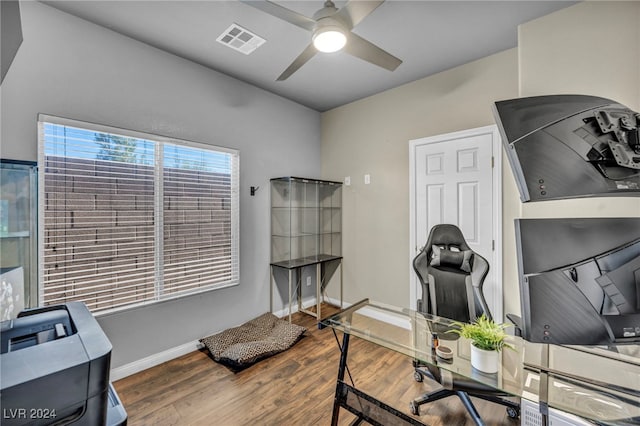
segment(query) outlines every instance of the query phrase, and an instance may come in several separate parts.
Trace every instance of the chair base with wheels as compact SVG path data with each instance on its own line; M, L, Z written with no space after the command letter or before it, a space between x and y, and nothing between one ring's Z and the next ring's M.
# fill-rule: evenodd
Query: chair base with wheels
M420 406L435 401L452 396L457 396L464 406L473 420L477 424L483 424L478 411L472 401L468 392L443 388L423 394L409 403L409 407L412 415L420 416ZM520 415L520 404L497 396L495 389L486 387L487 394L473 393L471 396L506 406L507 416L512 419L517 419ZM422 370L420 366L416 365L415 371L413 373L413 377L416 382L423 382L425 376L432 380L438 380L427 370Z
M410 402L410 410L413 415L420 416L420 406L429 403L452 396L457 396L461 401L476 424L483 424L476 408L471 400L468 392L443 387L424 394ZM500 397L493 388L486 387L486 394L480 393L481 386L474 382L474 386L478 387L478 393L474 392L471 396L502 405L506 406L506 412L509 418L516 419L520 417L520 403ZM416 382L423 382L424 377L440 382L443 378L437 379L430 370L424 370L422 365L418 362L414 360L414 378ZM508 397L505 393L503 396ZM455 377L459 375L451 375Z

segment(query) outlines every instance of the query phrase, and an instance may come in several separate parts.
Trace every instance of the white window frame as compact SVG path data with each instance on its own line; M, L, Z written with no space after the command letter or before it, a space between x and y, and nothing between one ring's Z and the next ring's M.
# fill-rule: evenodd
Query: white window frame
M240 280L239 193L239 177L240 155L238 150L229 148L178 139L142 132L43 114L38 114L38 164L40 170L38 174L38 251L40 260L38 269L39 283L39 304L44 305L45 261L45 216L44 212L45 188L45 147L44 124L52 124L77 128L97 133L105 133L145 140L153 142L156 146L155 150L154 195L154 221L155 225L154 248L155 270L155 291L152 299L106 309L97 310L93 313L98 316L117 311L130 309L144 305L153 304L190 295L238 285ZM230 154L232 159L231 178L231 218L230 222L232 278L226 282L168 294L163 294L163 220L164 202L162 188L163 181L162 148L166 144L177 145L221 153Z

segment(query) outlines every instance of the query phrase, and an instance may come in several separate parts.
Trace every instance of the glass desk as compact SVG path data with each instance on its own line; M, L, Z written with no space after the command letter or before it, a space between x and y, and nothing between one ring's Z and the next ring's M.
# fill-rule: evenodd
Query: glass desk
M472 368L470 362L470 341L445 332L453 325L450 320L378 303L374 304L365 299L322 321L320 326L343 332L340 361L331 425L337 425L340 408L344 408L356 415L359 423L363 421L376 425L422 425L418 418L403 413L346 383L344 379L347 362L350 336L354 336L400 353L426 364L437 365L441 370L463 376L508 395L524 398L537 404L543 424L547 422L549 409L571 414L604 425L640 424L640 345L601 347L565 346L531 343L511 335L509 342L516 350L503 350L500 355L501 365L497 374L484 374ZM430 336L437 331L441 343L453 350L453 359L447 363L434 355ZM477 424L483 425L482 420L476 420Z

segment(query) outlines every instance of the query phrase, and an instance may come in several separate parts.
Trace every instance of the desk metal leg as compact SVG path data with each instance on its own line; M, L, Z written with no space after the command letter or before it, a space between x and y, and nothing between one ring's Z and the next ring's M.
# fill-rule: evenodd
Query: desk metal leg
M339 411L341 406L340 402L342 398L341 393L343 388L342 383L344 381L344 377L346 369L347 355L348 355L349 337L350 335L347 333L343 333L343 340L341 348L341 354L339 366L337 382L333 408L332 419L331 425L336 426L338 423L339 415Z
M355 388L351 375L348 370L347 363L349 340L349 333L343 333L343 340L341 348L341 354L335 393L331 425L337 426L339 418L339 411L343 407L357 417L354 420L351 424L358 425L364 422L374 426L387 426L392 424L398 426L426 426L425 424L386 404L372 396L365 393ZM352 386L344 383L345 373L348 373L351 380ZM338 338L334 328L334 335Z

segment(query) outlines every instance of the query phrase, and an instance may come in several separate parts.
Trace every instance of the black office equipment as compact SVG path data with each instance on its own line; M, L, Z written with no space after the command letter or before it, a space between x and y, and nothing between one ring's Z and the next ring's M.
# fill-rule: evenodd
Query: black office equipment
M594 196L640 196L640 114L611 100L592 96L578 95L550 95L515 99L496 102L493 109L495 119L500 131L507 156L511 165L523 202Z
M2 408L2 424L6 426L64 424L95 426L100 425L125 425L127 415L115 392L109 383L111 344L95 319L83 303L71 302L64 305L41 308L24 311L15 319L2 322L0 333L0 401Z
M519 326L525 339L533 342L586 345L640 342L640 218L563 218L559 219L515 219L522 316Z
M484 313L490 319L491 315L483 293L483 284L489 270L489 264L483 257L471 250L458 227L450 224L438 224L431 229L426 244L413 261L413 268L419 279L422 289L422 297L418 302L418 312L434 315L461 322L471 322ZM481 419L469 396L473 396L506 406L509 417L515 418L519 416L519 403L503 398L508 395L499 391L495 387L485 386L459 374L453 374L434 365L415 362L415 380L420 381L426 376L442 384L441 388L423 395L410 403L412 414L419 415L419 406L450 396L458 396L477 425L481 423ZM438 334L439 344L458 337L452 333L448 333L450 326L441 330L435 329L430 331Z

